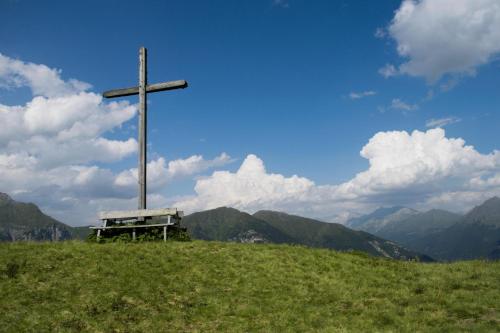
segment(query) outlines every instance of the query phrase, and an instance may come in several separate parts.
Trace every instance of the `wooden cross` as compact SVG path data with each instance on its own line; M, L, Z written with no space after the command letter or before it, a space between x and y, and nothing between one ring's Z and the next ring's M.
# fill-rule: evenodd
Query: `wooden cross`
M134 95L139 95L139 132L138 136L139 146L138 180L139 188L139 194L138 209L146 209L146 189L147 183L146 179L147 173L147 151L146 153L147 145L147 93L185 88L189 85L186 80L173 81L151 84L147 84L147 51L145 47L141 47L139 51L139 85L134 87L107 91L103 93L103 97L108 98L113 98Z

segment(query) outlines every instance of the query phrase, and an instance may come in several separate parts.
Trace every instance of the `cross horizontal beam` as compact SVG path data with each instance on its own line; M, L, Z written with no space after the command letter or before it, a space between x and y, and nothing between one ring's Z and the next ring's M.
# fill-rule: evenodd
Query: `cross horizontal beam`
M175 81L172 81L153 84L148 84L146 87L146 92L148 93L168 90L181 89L188 87L187 81L183 80L179 80ZM111 98L135 95L139 94L139 87L130 87L132 88L127 88L111 90L107 91L103 93L103 97L107 98Z

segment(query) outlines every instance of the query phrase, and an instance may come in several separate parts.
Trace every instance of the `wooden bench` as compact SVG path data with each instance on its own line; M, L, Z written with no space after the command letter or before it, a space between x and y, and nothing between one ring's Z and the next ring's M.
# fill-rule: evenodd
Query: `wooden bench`
M175 208L165 208L161 209L151 209L127 211L121 211L99 212L99 219L102 220L102 226L90 227L90 229L97 230L97 239L101 238L101 231L112 229L132 229L132 239L136 240L136 228L142 228L163 227L163 238L165 242L167 239L167 227L178 224L183 216L183 212L178 210ZM168 219L166 223L157 223L147 224L146 221L153 219L164 219ZM136 224L139 222L145 224Z

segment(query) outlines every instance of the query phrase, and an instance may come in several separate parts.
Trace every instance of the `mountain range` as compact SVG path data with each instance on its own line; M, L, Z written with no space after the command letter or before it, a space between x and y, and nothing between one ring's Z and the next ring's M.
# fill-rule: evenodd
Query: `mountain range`
M194 239L241 242L246 243L284 243L329 248L344 251L363 251L373 255L405 260L414 259L425 261L433 261L430 257L406 249L391 241L386 240L363 231L352 230L342 225L333 223L327 223L288 214L270 211L261 211L251 215L232 208L221 207L216 209L195 213L187 216L181 221ZM0 240L7 241L26 240L49 241L76 239L84 239L89 232L88 227L73 228L42 213L38 207L31 203L23 203L15 201L5 194L0 195Z
M500 198L495 197L474 208L466 214L462 215L438 209L434 209L424 212L401 206L378 209L371 213L348 220L345 225L324 222L299 216L279 212L264 210L251 215L232 208L223 207L191 214L184 217L182 223L194 239L258 243L284 243L327 248L343 251L353 250L366 252L376 256L383 256L398 259L417 259L428 262L432 258L444 261L481 258L492 259L500 259ZM34 240L41 241L49 241L73 239L84 239L89 233L88 227L71 227L44 214L35 204L18 202L0 192L0 241Z
M376 256L390 257L396 259L417 259L423 261L433 261L430 257L406 249L395 243L370 234L366 232L353 230L339 224L322 222L316 220L274 211L260 211L252 215L231 208L221 207L216 209L195 213L184 217L182 223L188 230L193 238L207 240L230 241L253 243L283 243L304 245L314 247L328 248L343 251L350 251L354 250L366 252Z
M494 196L464 215L454 213L438 209L421 212L404 207L381 208L369 214L347 221L346 225L351 228L370 232L380 237L394 241L414 251L421 252L440 260L452 260L481 258L500 259L500 198Z

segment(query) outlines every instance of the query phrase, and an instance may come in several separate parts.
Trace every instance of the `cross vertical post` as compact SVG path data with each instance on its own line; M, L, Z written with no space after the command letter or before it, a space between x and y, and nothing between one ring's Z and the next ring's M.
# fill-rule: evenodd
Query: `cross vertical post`
M139 53L139 125L139 164L138 176L139 190L138 209L146 209L147 175L147 96L146 92L147 82L147 51L145 47L141 47Z
M137 222L143 222L147 219L152 217L152 215L147 215L147 196L146 198L147 190L147 94L149 93L179 89L183 89L188 87L188 83L184 80L179 80L148 84L147 75L147 50L144 46L139 49L139 86L109 90L102 93L103 97L108 98L115 98L135 95L139 95L138 134L138 183L139 187L138 194L138 211L129 211L130 218L136 219ZM105 221L103 228L108 228ZM100 236L99 230L97 235Z

